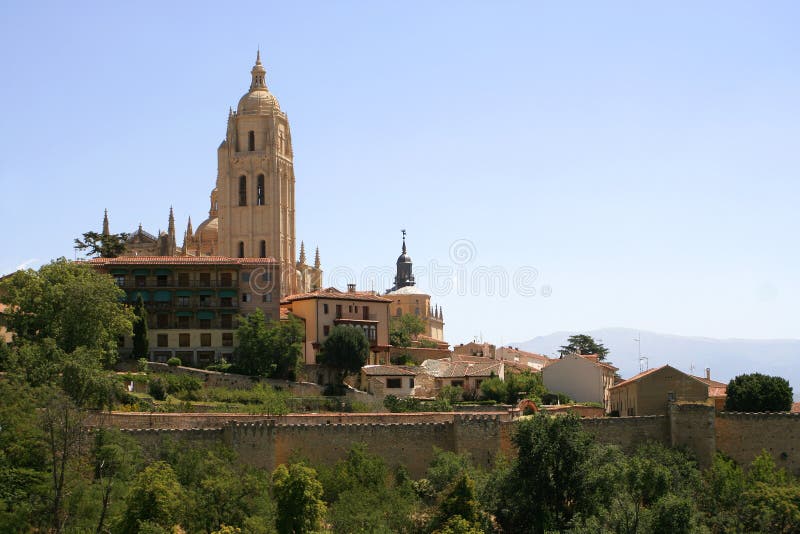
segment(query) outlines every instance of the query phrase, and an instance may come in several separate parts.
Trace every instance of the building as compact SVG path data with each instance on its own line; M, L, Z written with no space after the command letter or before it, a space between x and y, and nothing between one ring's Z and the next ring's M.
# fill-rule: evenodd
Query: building
M416 287L413 272L413 263L411 258L408 254L405 239L407 233L403 230L402 252L396 262L396 274L394 286L386 292L384 296L392 301L392 316L397 317L407 314L415 315L421 318L425 326L424 336L435 342L444 342L443 329L444 325L442 308L438 305L432 306L430 295L423 293Z
M279 320L280 288L279 284L280 266L273 258L231 258L211 256L124 256L115 258L93 258L87 262L102 272L108 273L127 294L127 301L132 304L141 296L148 313L149 356L151 360L163 362L177 356L186 365L202 366L224 358L233 359L234 331L237 326L236 317L261 309L268 320ZM132 337L120 340L120 352L123 356L131 353Z
M422 380L421 372L418 377L425 387L421 393L426 396L435 396L443 388L449 386L462 388L467 396L480 397L480 386L484 380L495 377L505 380L505 367L503 362L484 358L472 357L469 361L450 358L423 361L420 371L433 378L429 384Z
M359 388L381 399L389 395L394 395L398 397L405 397L414 396L415 390L415 379L417 375L417 370L413 367L390 365L366 365L361 369Z
M718 410L723 409L726 395L726 384L712 380L708 368L705 377L699 377L687 374L669 365L647 370L613 386L610 390L611 413L623 416L662 415L666 413L668 402L690 402L713 403Z
M452 349L455 354L469 356L477 356L495 359L496 353L496 349L495 345L483 342L479 344L476 340L465 344L460 344Z
M495 358L507 362L513 362L528 367L534 371L538 371L555 361L544 355L523 351L517 348L514 348L510 347L500 347L495 350Z
M334 288L330 288L286 296L281 302L286 311L302 319L305 323L306 340L304 346L305 364L315 364L323 344L330 334L334 326L345 325L362 328L370 344L369 364L389 364L389 305L391 301L372 292L356 291L355 284L350 284L346 293Z
M236 110L229 110L226 134L217 151L218 166L216 184L210 195L210 206L207 218L194 230L189 217L182 243L179 247L173 212L171 207L166 231L155 235L145 231L141 225L129 235L126 254L133 256L206 256L236 258L274 258L280 268L280 296L322 288L322 273L318 248L313 266L307 264L304 247L301 241L299 258L296 258L294 175L292 142L288 117L266 85L266 72L258 53L252 72L249 91L239 100ZM110 230L107 211L103 225L103 234L108 235Z
M599 360L597 355L581 355L572 353L566 355L542 368L542 376L544 385L548 391L555 393L563 393L576 402L595 402L601 404L606 412L610 411L609 389L614 385L616 373L618 369L614 366Z

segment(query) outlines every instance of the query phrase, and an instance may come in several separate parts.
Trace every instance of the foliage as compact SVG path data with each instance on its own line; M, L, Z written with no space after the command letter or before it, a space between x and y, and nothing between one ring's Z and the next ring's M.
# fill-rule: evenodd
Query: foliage
M117 257L123 254L126 249L126 244L129 237L128 233L110 234L100 234L96 232L90 231L83 234L83 239L76 238L74 241L76 250L87 250L87 255L96 257L111 258Z
M181 366L181 359L177 357L172 357L167 360L167 365L171 367L176 367Z
M583 334L569 336L566 345L561 346L558 351L562 358L564 355L576 353L585 355L597 354L600 361L605 360L609 351L603 344L595 341L591 336Z
M91 350L81 346L71 354L64 358L61 375L61 387L71 398L77 406L98 409L106 408L111 409L117 401L125 396L120 382L113 374L103 370L101 366L103 354L98 350Z
M147 322L147 312L141 294L139 294L133 310L134 315L133 326L133 334L132 345L133 343L132 357L137 358L147 358L149 351L148 329Z
M16 272L0 282L0 300L9 307L4 312L4 321L14 334L16 343L44 343L51 338L56 348L64 353L71 353L79 347L102 350L105 354L104 363L109 366L116 358L118 337L131 334L133 314L120 302L126 295L109 276L98 272L88 265L70 262L62 258L41 267L38 271L28 270Z
M539 402L546 393L540 373L534 373L527 370L521 373L508 373L504 382L498 377L492 377L481 382L481 391L485 398L508 404L515 404L523 397Z
M478 503L476 499L475 484L473 480L464 472L450 487L441 502L438 508L438 514L434 521L434 525L445 525L451 520L455 518L460 518L466 521L470 528L476 528L479 524L481 517L481 511ZM451 529L455 526L451 523Z
M424 400L413 397L399 397L390 394L385 397L383 403L384 407L391 412L395 413L408 412L426 412L449 411L453 408L447 399L438 399L434 401Z
M326 510L325 504L322 500L323 488L316 476L316 470L301 463L291 463L287 465L281 465L276 468L272 475L274 497L277 505L276 525L279 534L299 534L313 532L320 529Z
M184 492L172 467L166 462L158 461L151 464L142 471L131 484L130 491L126 499L126 508L119 526L119 531L123 534L134 534L140 532L140 525L144 522L149 522L161 528L169 528L177 524L180 518L181 508L184 498Z
M463 400L464 390L462 387L456 386L451 386L449 385L442 388L437 395L438 400L446 402L451 405Z
M739 375L731 380L727 387L727 395L725 409L729 411L754 412L790 411L794 392L786 379L776 376L770 376L757 373Z
M546 392L542 397L542 404L548 405L565 404L570 404L574 401L566 394L558 392Z
M347 375L357 373L366 362L369 354L369 343L363 331L359 328L348 326L340 325L334 327L329 336L323 344L320 363L338 371L338 383L342 383Z
M399 347L409 347L413 339L417 336L425 332L425 326L421 317L411 314L404 314L400 316L392 318L390 326L389 338L391 345Z
M165 400L167 394L166 387L163 381L160 377L155 377L149 381L148 386L148 393L155 399L161 401Z
M267 322L262 311L259 309L240 319L236 334L239 344L235 351L237 362L237 371L253 376L264 376L292 380L296 379L303 352L304 328L302 322L291 314L287 321Z

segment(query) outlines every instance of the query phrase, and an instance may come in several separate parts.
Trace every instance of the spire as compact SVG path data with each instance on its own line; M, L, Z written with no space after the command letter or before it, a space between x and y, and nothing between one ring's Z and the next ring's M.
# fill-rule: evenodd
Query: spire
M314 265L315 269L320 269L321 267L320 255L319 251L319 247L317 245L316 249Z
M306 263L306 256L305 252L304 243L305 242L301 241L300 253L299 258L299 264L301 265L305 265Z
M266 85L265 80L266 71L261 62L260 55L260 48L257 52L257 57L256 62L254 66L251 71L252 79L250 90L251 91L262 89L266 89Z
M193 228L192 224L191 217L190 215L188 218L187 228L186 230L186 234L190 239L193 235Z
M414 286L415 282L413 274L412 259L407 253L406 239L406 230L403 228L402 233L403 238L402 245L402 254L397 258L396 267L397 268L394 287L390 291L394 291L407 286Z
M103 226L102 235L106 236L110 235L109 225L108 212L105 208L104 213Z
M173 210L172 206L171 205L169 214L168 231L169 236L173 238L175 237L175 224Z
M402 254L406 254L407 253L405 237L406 237L406 230L404 229L402 229Z

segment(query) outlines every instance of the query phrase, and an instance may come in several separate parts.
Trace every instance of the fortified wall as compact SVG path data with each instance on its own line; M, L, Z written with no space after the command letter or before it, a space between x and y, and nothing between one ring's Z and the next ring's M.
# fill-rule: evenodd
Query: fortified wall
M96 426L116 426L124 429L142 443L146 453L154 456L166 440L185 442L189 447L205 445L226 445L235 451L243 462L270 470L296 456L317 464L330 464L344 457L355 443L365 443L369 451L380 456L390 466L405 465L413 477L423 476L433 457L434 447L458 453L469 453L476 466L489 467L499 452L507 457L514 453L510 442L515 420L510 413L480 414L440 413L291 415L274 417L227 414L188 414L189 420L178 414L126 414L116 413L95 421ZM639 444L650 441L687 448L695 454L701 467L709 467L716 451L720 451L745 466L764 449L773 455L777 465L796 475L800 475L800 414L715 413L713 406L689 404L672 404L664 416L655 416L581 419L582 426L601 442L617 445L628 451L634 450ZM187 422L196 423L199 427L185 428Z

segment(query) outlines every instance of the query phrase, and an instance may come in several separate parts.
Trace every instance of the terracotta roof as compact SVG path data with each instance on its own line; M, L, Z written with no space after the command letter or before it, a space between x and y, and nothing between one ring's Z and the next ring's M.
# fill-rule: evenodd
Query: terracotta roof
M664 365L659 367L646 370L637 374L614 385L610 389L618 388L629 384L640 379L641 378L664 368L668 365Z
M668 365L664 365L659 367L647 370L616 384L608 389L613 389L625 386L646 376L667 367L684 374L704 384L708 387L708 397L722 397L726 395L727 384L717 381L684 373L678 369Z
M617 372L618 368L608 363L599 360L599 355L595 354L588 355L578 355L581 357L597 365L608 369Z
M791 413L800 413L800 402L796 402L792 404L791 409Z
M422 364L432 376L439 378L454 378L474 376L485 376L498 375L503 362L499 361L491 360L482 363L471 361L451 361L446 358L439 360L427 360Z
M406 366L382 365L367 365L362 367L362 371L369 376L416 376L417 373Z
M300 300L325 298L329 299L346 300L356 300L380 302L392 302L391 299L387 299L379 296L375 293L366 291L344 292L332 287L326 289L322 289L310 292L290 295L283 298L281 302L282 304Z
M122 256L114 258L94 258L84 261L88 264L102 266L145 265L202 265L225 264L232 265L273 264L278 262L273 258L234 258L219 256Z

